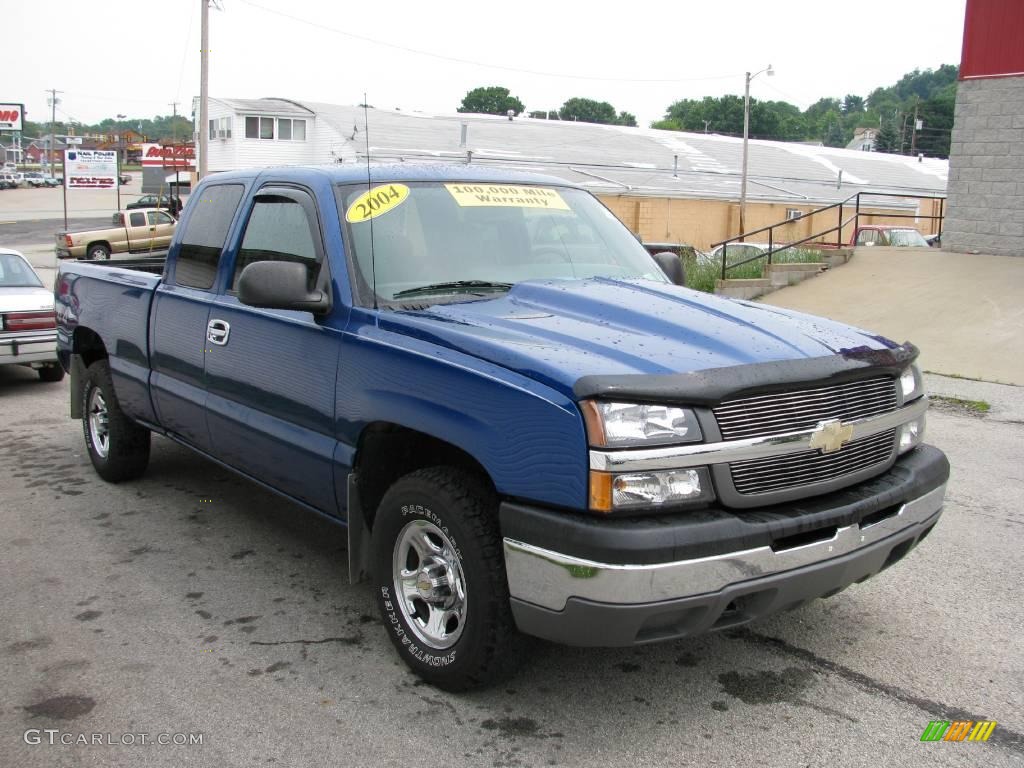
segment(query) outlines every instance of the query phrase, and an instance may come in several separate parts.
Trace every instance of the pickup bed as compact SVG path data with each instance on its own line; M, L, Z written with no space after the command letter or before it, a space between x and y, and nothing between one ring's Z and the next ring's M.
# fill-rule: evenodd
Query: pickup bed
M112 214L110 227L57 233L55 251L59 259L74 258L93 260L107 260L113 254L150 252L166 248L170 242L177 222L169 213L155 209L117 211Z
M151 434L163 435L348 528L350 578L371 580L386 631L402 659L421 677L453 691L484 684L516 667L523 633L576 645L634 645L736 626L864 581L907 555L939 520L949 468L943 453L922 443L927 405L913 347L823 319L684 289L678 261L649 255L628 230L589 193L560 180L493 169L404 165L363 170L286 168L217 174L203 181L183 215L162 270L62 262L56 283L59 358L72 377L71 416L82 420L87 452L99 476L114 483L139 477L147 467Z

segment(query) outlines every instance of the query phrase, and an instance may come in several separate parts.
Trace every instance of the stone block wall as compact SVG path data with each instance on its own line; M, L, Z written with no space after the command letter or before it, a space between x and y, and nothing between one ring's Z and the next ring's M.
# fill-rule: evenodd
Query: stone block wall
M947 208L943 231L943 249L960 252L978 252L999 255L1024 256L1024 76L965 80L958 85L950 155Z

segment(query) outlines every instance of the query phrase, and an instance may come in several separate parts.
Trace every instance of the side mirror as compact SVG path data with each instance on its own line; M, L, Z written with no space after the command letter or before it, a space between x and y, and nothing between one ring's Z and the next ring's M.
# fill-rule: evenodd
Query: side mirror
M276 261L262 261L249 264L243 270L238 280L238 295L241 303L256 307L304 311L320 314L328 312L331 308L330 297L322 290L309 291L307 287L308 275L306 266L300 263Z
M677 285L685 286L685 270L681 258L676 254L668 251L664 251L653 255L655 261L671 282Z

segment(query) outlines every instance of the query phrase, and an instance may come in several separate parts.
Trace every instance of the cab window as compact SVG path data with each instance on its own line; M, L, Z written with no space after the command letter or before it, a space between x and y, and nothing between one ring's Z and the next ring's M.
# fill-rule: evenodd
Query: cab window
M314 287L319 270L319 262L314 238L319 236L316 220L311 219L306 207L291 197L278 196L271 193L258 195L251 211L240 248L237 255L231 289L235 290L241 273L247 265L261 261L283 261L303 264L306 268L309 288Z

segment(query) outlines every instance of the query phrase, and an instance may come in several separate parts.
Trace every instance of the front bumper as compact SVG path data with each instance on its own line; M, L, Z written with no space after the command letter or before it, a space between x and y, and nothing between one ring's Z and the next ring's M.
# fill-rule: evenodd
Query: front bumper
M521 631L567 644L617 646L653 642L735 626L778 611L794 608L813 598L833 595L851 584L865 580L903 557L928 534L940 516L949 466L942 452L924 445L901 458L887 473L857 486L792 505L754 510L705 510L672 516L611 521L502 504L504 551L514 616ZM544 525L554 514L561 516L559 526Z

